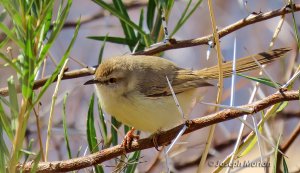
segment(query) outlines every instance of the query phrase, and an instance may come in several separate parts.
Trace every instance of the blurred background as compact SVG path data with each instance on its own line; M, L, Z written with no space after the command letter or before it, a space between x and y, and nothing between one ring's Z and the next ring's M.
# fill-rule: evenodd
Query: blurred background
M81 21L99 15L86 23L81 24L78 37L72 50L70 56L85 65L92 66L97 65L99 53L103 42L86 38L92 36L124 36L121 25L118 19L91 1L74 0L67 21L70 24L65 26L51 49L51 54L54 60L47 59L45 76L50 75L55 68L55 62L60 60L68 46L74 32L76 20L81 17ZM78 150L79 156L86 154L87 143L86 136L86 123L89 101L94 91L93 86L83 86L84 82L93 77L89 76L70 80L63 80L59 88L59 92L55 108L53 126L53 134L50 142L49 161L68 159L63 133L62 122L62 103L64 95L68 93L66 111L69 137L71 149L75 154ZM236 56L242 57L268 50L270 43L281 17L277 17L253 24L242 28L220 39L222 55L226 61L232 60L234 39L237 41ZM263 13L284 7L286 3L282 0L257 0L253 1L231 0L224 1L216 0L213 4L218 29L221 29L254 13ZM284 58L268 65L266 69L275 81L284 84L291 76L294 68L299 65L299 57L295 50L297 45L291 13L287 15L273 48L290 47L294 50ZM197 160L203 151L208 133L209 128L204 128L188 135L182 139L181 143L177 144L169 156L171 161L171 169L175 172L196 172L198 165ZM191 69L199 69L212 66L217 64L216 51L205 45L165 51L161 56L174 62L181 67ZM235 140L238 134L241 124L240 120L231 120L217 125L211 151L208 160L216 162L221 161L233 150ZM178 40L184 40L198 38L211 34L212 30L207 1L203 1L193 14L182 27L173 37ZM272 119L267 123L272 139L278 139L280 133L282 142L288 137L299 122L300 112L298 102L290 102L281 114ZM152 166L151 172L165 172L166 168L163 155L152 148L142 151L137 170L144 173ZM254 82L241 77L236 77L235 106L247 104L254 86ZM41 100L40 114L43 143L46 141L47 127L51 100L55 85L52 84ZM300 139L297 139L286 153L286 161L290 172L300 171L300 165L298 160ZM188 1L183 0L176 0L170 13L167 28L171 33L185 8ZM141 8L147 8L147 1L141 0L126 0L122 2L127 5L129 15L132 20L138 23ZM123 45L106 42L104 49L103 60L118 55L130 54L129 48ZM201 117L211 113L213 107L197 104L193 110L191 118ZM217 95L217 87L202 88L204 102L214 103ZM34 115L29 120L26 140L37 139L37 133ZM1 88L6 86L7 78L15 73L7 67L0 67L0 84ZM275 92L276 89L261 85L256 95L255 100L261 99ZM225 85L222 104L228 105L230 101L230 79L225 79ZM259 158L259 151L257 147L241 160L253 160ZM111 160L103 163L105 171L110 172L116 164L117 160ZM262 167L238 169L239 172L265 172ZM77 62L70 60L67 66L71 70L83 68ZM99 119L95 105L95 125L98 130ZM296 24L300 23L300 13L295 12ZM258 76L259 70L247 73L251 76ZM216 168L207 165L205 169L210 172ZM294 89L299 89L299 80L295 81ZM244 136L252 130L245 127ZM33 143L33 148L39 148L37 141ZM153 166L153 162L159 157L159 162ZM119 144L122 139L124 133L119 135ZM207 50L210 50L210 58L207 59ZM268 144L264 144L266 150L271 148ZM111 121L109 115L105 115L107 121ZM148 30L144 21L144 31ZM262 115L258 113L257 117L258 121ZM16 47L12 46L13 55ZM196 1L192 2L190 6L194 6ZM101 140L100 133L97 140ZM150 134L141 134L145 137ZM300 3L298 0L293 3Z

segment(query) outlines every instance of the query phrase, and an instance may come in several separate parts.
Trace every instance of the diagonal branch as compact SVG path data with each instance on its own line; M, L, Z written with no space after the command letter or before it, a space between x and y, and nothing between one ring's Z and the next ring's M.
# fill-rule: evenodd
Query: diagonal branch
M237 30L252 24L255 23L273 18L279 16L293 12L289 6L286 6L276 10L263 13L255 14L251 14L251 15L232 24L219 31L218 30L219 38L221 38ZM199 38L187 40L183 40L179 41L175 40L171 43L148 49L138 52L134 53L137 55L151 55L168 50L189 47L206 44L213 38L212 34ZM294 4L294 12L300 10L300 4Z
M252 15L240 20L235 23L228 26L218 32L219 36L219 38L221 38L237 30L247 26L251 24L255 23L286 14L291 13L291 8L287 6L273 11L269 11L269 12ZM211 40L212 36L213 35L208 35L203 37L194 39L177 41L179 40L173 40L172 44L170 43L156 47L147 49L143 51L139 52L136 52L135 55L151 55L168 50L181 48L190 47L206 44ZM68 72L65 72L63 77L62 80L67 79L77 78L85 76L94 75L87 69L89 68L82 68L84 69L80 69ZM35 80L34 89L36 89L44 85L48 78L44 78L36 81ZM8 88L6 87L0 89L0 96L7 96L8 94ZM300 4L295 4L294 7L294 11L300 11ZM18 88L18 93L20 90L20 88Z
M220 122L227 121L241 116L245 114L253 114L279 102L295 100L299 100L299 91L284 91L282 92L273 94L263 99L251 104L242 106L242 107L253 110L251 113L238 110L232 110L226 109L210 115L188 121L188 127L184 134L186 134ZM61 161L47 162L40 162L37 167L37 172L63 172L76 170L84 168L103 163L103 162L124 154L124 148L119 145L106 149L100 151L89 155L68 160ZM167 131L159 133L157 137L157 141L158 145L163 145L168 143L173 140L181 129L184 124L180 125ZM152 136L144 139L138 140L137 142L133 142L131 149L127 150L127 154L128 153L155 147L152 141ZM28 173L33 166L33 162L29 162L23 165L18 165L18 169Z

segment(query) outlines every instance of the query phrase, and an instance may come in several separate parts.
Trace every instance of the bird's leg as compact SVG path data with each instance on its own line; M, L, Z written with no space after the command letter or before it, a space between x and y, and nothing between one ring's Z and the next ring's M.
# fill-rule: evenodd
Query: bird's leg
M152 137L152 141L156 150L159 151L162 149L159 149L158 138L162 131L160 130L158 130L158 131L152 134L151 137Z
M152 136L152 141L156 150L159 151L160 151L159 146L157 141L158 139L158 134L156 133L155 132Z
M127 151L130 149L131 149L131 145L133 140L137 140L139 139L139 135L135 135L134 133L135 129L136 128L132 127L131 130L128 131L123 140L121 146L124 147L124 150Z

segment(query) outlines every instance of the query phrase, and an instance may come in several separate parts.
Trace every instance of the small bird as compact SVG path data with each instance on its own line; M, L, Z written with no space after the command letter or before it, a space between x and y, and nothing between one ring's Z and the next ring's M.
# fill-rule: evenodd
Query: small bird
M129 55L110 58L104 61L97 68L93 79L86 82L85 85L90 84L96 84L96 89L101 105L105 112L113 116L119 121L136 129L147 132L154 133L160 130L166 130L174 127L183 122L182 116L178 110L168 84L166 77L168 78L185 116L187 116L188 112L195 103L197 96L197 87L213 86L206 80L217 79L219 75L218 67L216 66L199 70L190 70L179 67L170 61L156 56ZM281 48L238 59L236 62L236 72L240 73L258 68L258 66L253 59L253 57L261 64L267 64L284 55L291 50L288 48ZM223 77L230 77L232 73L232 62L227 62L222 64L223 72Z

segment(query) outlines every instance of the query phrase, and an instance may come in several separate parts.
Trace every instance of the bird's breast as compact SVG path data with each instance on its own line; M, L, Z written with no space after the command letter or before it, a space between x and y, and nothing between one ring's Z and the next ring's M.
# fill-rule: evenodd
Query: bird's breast
M183 122L182 116L179 112L174 100L172 96L154 97L146 97L142 94L138 92L131 92L124 95L118 95L114 92L110 92L98 86L97 85L98 96L100 100L100 103L105 112L115 117L119 121L127 125L134 127L139 130L153 133L159 130L163 130L171 128ZM190 90L185 92L184 92L177 95L178 100L181 107L184 113L187 114L193 103L195 99L194 98L195 90Z

